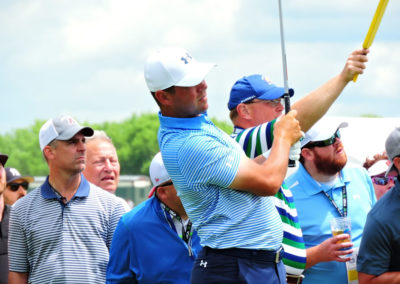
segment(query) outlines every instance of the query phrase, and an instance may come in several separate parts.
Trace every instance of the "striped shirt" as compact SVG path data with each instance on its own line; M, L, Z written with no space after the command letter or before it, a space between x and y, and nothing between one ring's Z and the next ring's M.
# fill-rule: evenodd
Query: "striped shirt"
M275 194L274 202L283 223L283 244L284 252L283 261L285 265L287 273L298 275L302 273L306 264L306 249L301 228L299 224L297 212L291 192L284 183L276 195ZM254 158L265 152L272 147L273 137L273 129L276 121L274 119L272 122L268 122L255 127L244 129L237 127L234 128L234 133L230 136L235 139L242 147L248 157Z
M105 277L109 254L109 249L115 229L121 216L125 212L123 207L114 195L91 184L81 174L81 182L74 197L64 205L60 195L52 189L47 179L40 187L35 189L26 196L16 202L11 211L9 237L9 253L10 271L29 273L29 283L105 283Z
M276 250L281 246L283 234L282 229L282 223L274 206L273 197L261 197L248 192L230 189L229 187L238 172L239 164L244 155L243 151L238 144L211 122L205 114L192 118L180 118L166 117L159 114L160 123L159 138L160 148L165 166L173 181L188 215L201 238L201 245L219 249L234 248Z

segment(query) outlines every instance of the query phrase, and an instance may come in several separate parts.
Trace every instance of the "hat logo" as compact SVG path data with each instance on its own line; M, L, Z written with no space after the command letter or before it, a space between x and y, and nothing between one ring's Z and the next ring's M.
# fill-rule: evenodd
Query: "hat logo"
M14 168L10 168L10 171L13 176L20 176L20 173L18 172L19 171Z
M272 84L272 82L268 77L264 76L262 76L262 79L267 82L267 83Z
M186 53L186 57L182 56L181 59L184 63L184 64L188 64L189 62L192 58L192 56L188 53Z
M158 182L159 182L160 179L159 178L155 178L155 181Z

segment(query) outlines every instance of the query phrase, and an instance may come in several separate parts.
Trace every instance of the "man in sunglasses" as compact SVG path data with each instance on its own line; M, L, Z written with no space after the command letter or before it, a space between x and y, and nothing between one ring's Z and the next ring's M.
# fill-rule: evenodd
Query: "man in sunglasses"
M386 152L391 162L385 176L396 176L397 179L393 188L380 198L376 204L368 214L367 220L364 231L357 262L357 267L360 284L371 283L400 283L400 224L399 220L400 214L400 185L399 181L400 165L400 127L396 127L390 134L387 139L385 144Z
M17 200L25 196L29 187L29 184L34 181L34 178L30 176L22 176L19 171L15 168L11 168L9 167L4 170L6 171L7 183L6 189L4 193L4 197L5 203L9 205L13 205Z
M160 151L154 157L150 165L149 171L153 186L149 194L149 199L137 206L122 217L116 229L110 251L110 259L107 271L107 283L190 283L190 276L194 261L198 253L201 249L200 240L189 219L168 173L165 168Z
M8 284L8 240L9 216L11 208L9 205L5 204L4 199L4 193L6 186L6 176L4 167L8 159L8 155L0 153L0 284Z
M328 251L321 251L321 256L332 253L330 262L320 262L305 270L303 283L322 283L326 284L347 283L353 279L354 275L357 275L354 263L362 235L363 228L366 221L367 214L376 201L373 185L366 170L361 167L354 167L346 166L347 156L340 138L340 129L349 126L345 122L333 125L321 120L307 132L301 143L302 146L299 169L286 179L286 184L292 192L305 242L307 248L312 248L332 237L330 225L330 220L337 217L351 217L351 242L339 242L330 244L335 249Z

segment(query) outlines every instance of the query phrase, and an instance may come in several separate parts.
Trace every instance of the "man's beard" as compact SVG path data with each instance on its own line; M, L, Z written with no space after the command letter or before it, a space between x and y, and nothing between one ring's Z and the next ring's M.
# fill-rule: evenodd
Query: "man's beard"
M315 166L319 173L329 175L333 175L341 171L346 164L347 162L347 156L345 152L343 152L344 156L338 157L336 155L332 158L326 158L322 157L316 152L314 152L315 158L314 160Z

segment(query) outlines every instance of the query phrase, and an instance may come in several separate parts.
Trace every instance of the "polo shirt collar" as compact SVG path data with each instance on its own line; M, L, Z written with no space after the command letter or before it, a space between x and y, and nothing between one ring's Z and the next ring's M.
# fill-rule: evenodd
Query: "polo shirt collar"
M301 163L299 163L299 168L298 170L302 176L303 176L306 183L306 184L310 184L312 186L308 186L301 189L304 193L306 195L311 196L319 193L322 191L328 192L329 191L333 188L337 188L346 185L350 182L350 178L343 169L339 172L339 177L333 187L329 187L316 181L307 171Z
M169 128L188 129L200 129L203 124L205 123L212 124L212 123L208 117L207 112L202 113L198 116L189 118L180 118L164 116L159 112L159 116L160 124Z
M41 195L46 199L58 199L59 197L52 187L51 186L48 180L50 176L47 176L45 182L42 184L41 189ZM90 184L84 177L82 173L80 174L81 178L81 181L79 186L73 198L78 197L87 197L89 194L90 188Z

